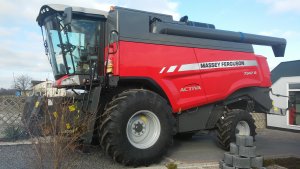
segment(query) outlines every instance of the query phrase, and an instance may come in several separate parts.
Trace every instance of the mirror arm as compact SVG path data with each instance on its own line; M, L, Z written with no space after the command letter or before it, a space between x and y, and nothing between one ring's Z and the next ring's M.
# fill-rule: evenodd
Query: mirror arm
M285 97L289 98L289 96L282 95L278 94L274 94L272 90L270 90L272 95L276 96L277 97Z

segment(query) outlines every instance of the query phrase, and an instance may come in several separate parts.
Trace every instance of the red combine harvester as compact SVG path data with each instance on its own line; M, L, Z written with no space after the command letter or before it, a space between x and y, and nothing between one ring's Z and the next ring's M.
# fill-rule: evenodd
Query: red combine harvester
M36 20L45 32L45 47L50 60L56 82L57 88L82 89L86 91L78 97L83 105L83 111L87 113L98 112L93 124L94 130L93 137L114 160L125 165L147 165L157 161L165 154L175 135L182 137L191 137L199 130L216 130L219 144L224 148L228 150L229 143L235 140L235 134L256 136L254 121L250 113L257 112L268 113L272 106L269 94L271 84L269 68L265 57L254 54L253 45L260 45L271 46L276 57L284 57L286 43L285 39L215 29L215 25L190 21L186 16L177 21L173 21L173 16L118 7L112 7L108 13L103 11L78 7L72 7L61 5L43 5Z

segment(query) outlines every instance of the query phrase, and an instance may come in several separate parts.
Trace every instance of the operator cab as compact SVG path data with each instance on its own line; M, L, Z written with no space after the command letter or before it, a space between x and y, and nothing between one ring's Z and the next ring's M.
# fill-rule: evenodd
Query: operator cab
M70 87L79 88L91 79L95 79L101 72L100 67L103 70L104 57L105 37L104 38L105 22L107 17L107 13L103 11L78 7L70 7L63 5L45 5L41 7L37 20L38 24L41 26L43 35L45 48L51 64L57 87Z

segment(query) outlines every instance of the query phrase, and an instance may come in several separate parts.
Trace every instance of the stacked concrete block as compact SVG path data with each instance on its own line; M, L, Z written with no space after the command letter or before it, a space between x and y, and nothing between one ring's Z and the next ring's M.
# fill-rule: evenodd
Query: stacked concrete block
M230 143L230 152L225 152L224 154L224 158L219 163L219 168L222 169L252 169L250 168L264 169L263 164L263 157L261 156L257 156L256 153L256 146L254 146L253 137L251 136L236 135L236 143Z

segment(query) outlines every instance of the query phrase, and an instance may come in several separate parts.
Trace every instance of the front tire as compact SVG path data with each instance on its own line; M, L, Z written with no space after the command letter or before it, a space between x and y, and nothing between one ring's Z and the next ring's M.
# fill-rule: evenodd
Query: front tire
M146 165L156 162L167 152L167 148L171 145L175 127L175 120L172 114L172 110L164 98L153 92L140 89L130 89L119 94L110 102L109 102L101 118L100 129L100 144L107 154L111 156L116 161L123 164L135 166Z
M255 131L256 127L254 122L255 122L251 114L250 113L240 109L234 109L232 110L226 111L216 124L217 130L216 128L217 136L217 140L219 145L225 150L229 150L231 142L235 142L236 140L236 134L242 135L246 135L255 137L256 133Z

